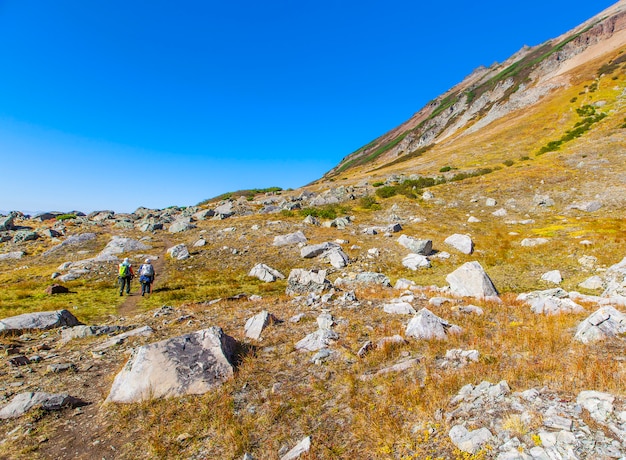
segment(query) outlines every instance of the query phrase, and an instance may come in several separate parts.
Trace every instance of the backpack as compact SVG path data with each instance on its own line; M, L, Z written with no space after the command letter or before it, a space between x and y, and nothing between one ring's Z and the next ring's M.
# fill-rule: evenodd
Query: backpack
M130 266L123 263L119 265L119 277L125 278L126 277L130 275Z
M140 275L142 276L146 276L150 277L154 275L154 269L152 265L150 264L143 264L140 269Z

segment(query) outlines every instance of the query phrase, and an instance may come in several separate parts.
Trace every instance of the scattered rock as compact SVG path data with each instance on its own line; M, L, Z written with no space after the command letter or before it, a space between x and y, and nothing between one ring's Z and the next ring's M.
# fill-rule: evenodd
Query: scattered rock
M275 317L267 311L263 310L262 312L250 318L246 323L244 328L246 337L257 340L261 338L262 331L270 324L274 323L277 321Z
M427 256L431 254L432 250L432 241L430 240L416 239L405 235L401 235L398 239L398 243L412 252L416 254Z
M310 450L311 444L311 436L306 436L308 437L303 438L299 443L288 452L279 459L281 460L292 460L296 459Z
M453 272L446 276L446 280L450 285L451 292L455 295L463 297L487 298L492 297L498 297L498 292L493 283L482 267L477 261L466 263Z
M301 231L297 231L297 232L285 235L275 236L273 246L277 246L292 245L302 243L307 243L307 238Z
M526 238L521 241L521 246L526 247L534 247L536 246L545 244L549 242L550 241L546 238Z
M190 256L189 252L185 244L178 244L168 249L167 252L170 257L177 260L184 260L189 258Z
M476 430L470 431L463 425L455 425L450 430L449 435L451 440L459 450L472 454L475 453L492 440L493 436L489 429L485 428L481 428Z
M443 340L447 339L448 334L457 334L462 331L460 327L451 324L435 315L426 308L422 308L410 321L405 332L406 336L413 337L419 339L438 339Z
M431 266L430 260L426 256L418 254L412 253L404 257L402 261L402 265L412 270L417 270L421 268L430 268Z
M255 277L262 281L269 282L274 282L277 278L284 279L285 277L283 274L276 270L264 264L260 263L252 268L248 274L248 276Z
M626 315L617 310L613 307L609 306L604 306L593 313L578 326L574 338L576 340L583 343L591 343L626 333Z
M45 293L49 295L68 293L70 292L68 288L64 286L58 284L54 284L49 286L45 289Z
M299 295L312 292L318 294L325 291L330 290L332 286L329 280L326 279L326 270L318 270L292 269L288 278L288 285L286 289L286 295Z
M541 277L541 280L549 282L555 284L560 284L563 280L563 279L559 270L553 270L543 274Z
M465 254L472 254L474 250L474 243L469 235L453 234L444 240L444 242L459 251Z

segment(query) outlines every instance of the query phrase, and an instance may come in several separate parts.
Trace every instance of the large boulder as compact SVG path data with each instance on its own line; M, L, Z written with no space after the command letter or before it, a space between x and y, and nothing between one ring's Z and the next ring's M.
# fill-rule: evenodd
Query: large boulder
M324 253L329 250L336 248L341 248L338 244L331 242L326 242L322 243L313 245L309 245L302 247L300 251L301 257L306 258L313 258L318 256Z
M425 239L418 239L410 237L405 235L401 235L398 239L398 243L412 252L416 254L427 256L432 253L432 241Z
M151 247L135 239L126 237L114 236L111 240L99 254L99 256L109 255L116 254L120 254L126 252L134 251L145 250Z
M259 263L252 268L248 274L248 276L255 277L262 281L269 282L274 282L277 278L284 279L285 277L283 274L276 270L270 267L265 264Z
M20 333L29 330L44 330L68 326L70 327L82 324L79 320L66 309L54 311L29 313L11 317L0 320L0 332L13 332Z
M346 267L349 264L350 260L347 254L345 254L341 248L337 247L328 251L324 254L324 258L328 260L328 261L333 267L338 269Z
M329 329L318 329L318 330L310 334L295 344L295 348L300 351L317 351L327 347L336 341L339 337L337 333Z
M527 302L531 307L531 311L538 314L544 314L551 315L565 313L580 313L584 311L584 308L569 298L567 292L559 288L555 288L541 291L535 291L518 295L517 300Z
M457 334L462 331L460 327L451 324L434 314L425 308L422 308L411 320L407 326L405 335L419 339L439 339L443 340L447 339L448 334Z
M178 260L184 260L189 258L190 256L189 252L185 244L179 244L177 245L172 247L167 250L167 252L171 258Z
M235 212L233 208L233 203L232 201L228 201L223 204L215 208L214 212L215 216L221 219L224 219L229 217L235 214Z
M293 233L285 235L281 235L275 236L273 244L275 246L294 245L292 244L306 243L308 238L304 235L302 231L298 231Z
M459 251L465 254L472 254L474 249L474 243L469 235L459 234L453 234L444 240L444 244L445 243Z
M430 268L431 266L430 260L426 256L414 253L411 253L404 257L402 261L402 265L412 270L417 270L421 268Z
M608 268L605 274L605 289L601 297L622 296L626 296L626 256L619 263L615 264Z
M457 296L466 297L485 298L498 296L498 292L493 283L482 267L478 262L475 261L466 263L453 272L446 276L446 280L449 284L452 293Z
M316 293L320 293L330 289L332 286L329 280L326 279L326 270L318 270L292 269L288 278L288 285L286 289L286 295L298 295L307 294L311 292Z
M65 293L69 293L69 289L66 287L58 284L54 284L49 286L45 289L45 293L49 295L61 294Z
M260 313L248 319L246 323L244 328L246 337L257 340L261 339L261 333L268 325L277 321L275 317L265 310Z
M25 392L15 396L8 405L4 406L0 411L0 419L5 419L16 418L22 415L31 409L36 408L40 408L47 411L60 410L66 407L78 407L86 404L85 402L66 393L55 394L51 394L43 392Z
M13 230L14 228L14 224L15 214L11 213L9 215L5 216L0 216L0 231L4 231Z
M134 349L130 358L122 370L115 378L106 402L130 403L158 398L196 394L203 394L233 376L233 362L236 349L236 340L225 334L220 327L212 327L203 330L139 347Z
M626 315L610 306L604 306L592 314L578 325L574 339L582 343L591 343L626 333Z
M181 217L169 225L168 231L171 233L178 233L186 231L195 228L195 225L192 224L190 217Z

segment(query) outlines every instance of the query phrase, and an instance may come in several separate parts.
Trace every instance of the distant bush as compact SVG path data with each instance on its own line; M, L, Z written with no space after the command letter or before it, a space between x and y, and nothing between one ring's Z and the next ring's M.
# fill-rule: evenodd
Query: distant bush
M475 177L491 173L493 172L493 169L487 168L482 168L475 171L469 172L464 172L456 174L450 179L448 179L452 182L456 181L460 181L468 178Z
M295 213L291 210L284 209L280 211L280 214L285 217L294 217Z
M530 160L530 157L526 156L523 156L518 159L521 161L525 161Z
M388 198L395 195L400 194L412 199L419 197L423 188L428 188L446 181L442 178L438 180L430 177L421 177L417 179L407 180L399 184L391 186L386 186L376 189L376 195L381 198Z
M384 185L384 182L380 181L377 181L372 184L373 187L380 187Z
M230 199L234 199L244 196L248 201L252 201L257 194L266 193L274 193L279 194L283 189L280 187L269 187L267 188L261 188L240 190L233 192L227 192L210 199L205 200L197 204L197 206L202 206L214 201L218 201Z
M350 211L349 208L344 207L337 204L332 204L319 207L304 208L299 211L300 215L305 216L305 217L310 215L314 217L331 220L336 218L342 214L346 214Z
M574 103L576 102L578 98L576 97L572 97L574 98L570 99L570 103Z
M375 193L381 198L388 198L393 196L397 194L397 186L385 186L378 188Z
M378 210L382 207L379 205L374 197L370 195L362 196L359 200L359 206L364 209L374 210Z
M450 171L453 168L450 166L445 166L441 168L440 168L439 172L441 172L441 173Z
M74 214L64 214L56 216L56 220L61 221L63 221L71 219L75 219L77 216Z
M508 159L504 161L503 164L508 167L512 166L514 163L514 161L510 159Z

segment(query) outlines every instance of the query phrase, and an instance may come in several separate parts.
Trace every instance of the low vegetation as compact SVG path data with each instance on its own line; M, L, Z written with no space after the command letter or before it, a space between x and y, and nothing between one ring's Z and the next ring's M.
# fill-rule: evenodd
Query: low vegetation
M197 206L203 206L208 204L212 202L230 199L236 199L242 197L244 197L249 200L253 200L256 195L270 193L279 194L283 189L280 187L270 187L266 188L245 189L232 192L227 192L212 198L203 201L197 204Z

